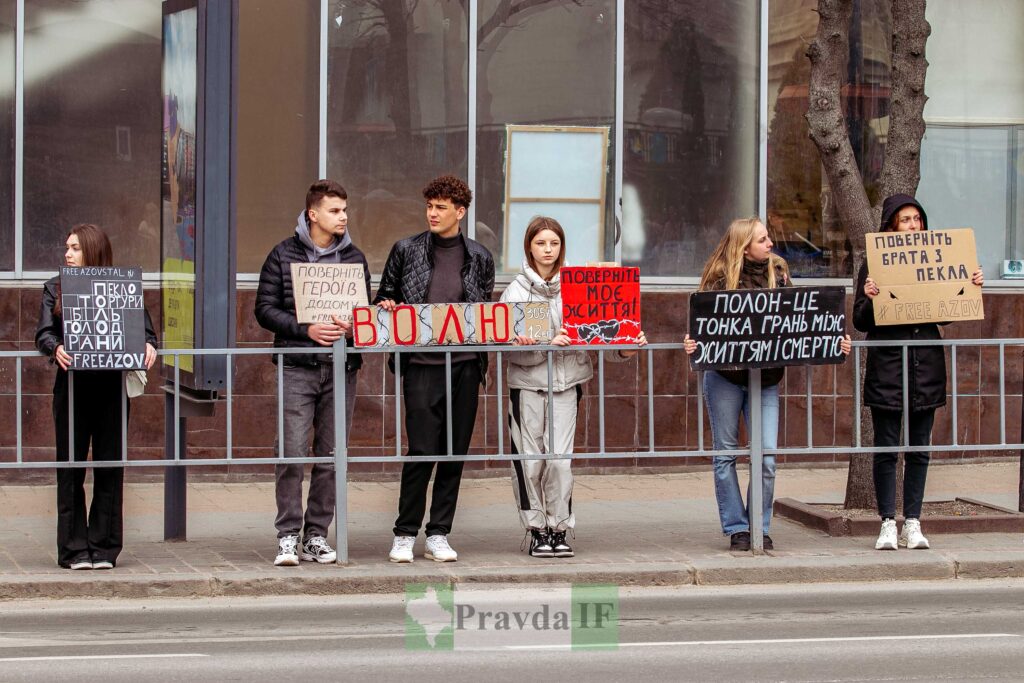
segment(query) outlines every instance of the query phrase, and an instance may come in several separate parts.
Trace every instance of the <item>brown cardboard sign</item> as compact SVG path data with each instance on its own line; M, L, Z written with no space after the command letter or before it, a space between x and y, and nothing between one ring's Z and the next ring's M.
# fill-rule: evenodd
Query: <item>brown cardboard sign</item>
M331 322L332 315L342 319L351 319L354 306L364 306L368 304L363 264L291 263L292 283L298 322L306 324Z
M359 347L371 346L380 347L390 346L455 345L510 343L516 335L528 336L543 342L552 339L551 318L548 303L500 302L469 303L397 305L391 312L377 306L362 306L354 308L354 344Z
M881 291L872 301L876 325L892 325L984 319L981 287L972 284L971 277L978 267L973 229L951 229L913 232L870 233L865 236L868 273Z

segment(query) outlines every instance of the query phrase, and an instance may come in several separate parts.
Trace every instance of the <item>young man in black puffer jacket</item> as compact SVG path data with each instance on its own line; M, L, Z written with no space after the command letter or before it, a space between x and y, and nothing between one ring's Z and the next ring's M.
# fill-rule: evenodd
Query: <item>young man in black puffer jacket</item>
M432 181L423 191L429 230L397 242L388 256L375 302L388 311L400 304L490 302L494 284L494 262L489 250L462 234L459 225L473 198L467 184L454 176L442 176ZM409 456L447 454L445 354L403 353L401 365ZM479 387L486 375L487 354L466 352L451 354L452 455L467 454L475 422ZM402 474L399 505L390 560L394 562L412 562L413 546L425 513L427 488L433 469L433 462L405 463ZM438 462L432 493L430 516L425 529L427 536L425 557L441 562L457 560L457 554L446 541L454 518L463 467L463 462Z
M351 320L332 316L332 323L300 324L297 319L291 274L291 263L362 263L367 299L370 294L370 272L365 256L353 243L347 229L347 194L341 184L325 179L316 181L307 192L305 211L299 216L295 234L274 247L262 267L254 313L260 325L273 332L275 347L330 347L344 336L351 338ZM315 464L312 469L305 513L302 506L303 464L279 465L274 469L277 507L276 525L279 543L275 566L296 566L302 560L326 563L336 561L336 552L326 542L326 533L334 514L336 496L334 464ZM313 432L313 454L317 457L333 457L335 444L333 367L331 354L283 354L284 435L280 447L285 457L305 457L308 453L311 427ZM361 365L361 355L350 355L346 367L346 425L350 431L354 409L357 371Z

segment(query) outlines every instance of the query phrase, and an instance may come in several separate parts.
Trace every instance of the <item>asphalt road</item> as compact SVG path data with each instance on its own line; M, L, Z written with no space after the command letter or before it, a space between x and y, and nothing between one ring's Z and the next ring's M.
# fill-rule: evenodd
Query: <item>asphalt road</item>
M565 632L557 629L516 631L514 613L511 630L499 629L500 613L514 611L528 622L545 610L553 618L570 593L564 586L518 586L511 590L456 590L453 610L464 617L450 652L408 649L403 595L198 600L50 601L0 603L0 681L52 681L56 680L151 681L419 680L460 681L545 680L834 680L847 681L1024 679L1024 580L715 588L620 589L617 648L573 648ZM441 643L432 639L409 644Z

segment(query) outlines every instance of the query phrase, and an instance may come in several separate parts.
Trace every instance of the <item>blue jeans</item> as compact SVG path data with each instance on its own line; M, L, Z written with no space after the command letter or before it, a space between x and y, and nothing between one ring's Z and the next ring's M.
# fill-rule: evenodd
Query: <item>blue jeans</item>
M748 387L734 385L715 371L707 371L704 375L704 392L713 434L713 447L717 450L738 449L739 418L742 413L749 431L750 408ZM737 532L750 530L748 506L744 505L736 472L736 455L730 456L714 456L713 463L715 482L715 490L723 533L729 535ZM762 388L761 395L762 439L765 450L777 448L779 409L778 385ZM772 514L775 474L775 456L764 454L762 471L763 489L763 532L768 533ZM749 502L750 490L748 485L747 497Z

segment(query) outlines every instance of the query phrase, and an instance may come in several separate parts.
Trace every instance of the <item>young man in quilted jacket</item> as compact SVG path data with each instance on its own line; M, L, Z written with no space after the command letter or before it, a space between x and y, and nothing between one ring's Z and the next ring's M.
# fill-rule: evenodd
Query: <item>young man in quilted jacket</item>
M260 325L274 334L274 346L328 348L343 337L351 337L351 320L333 316L330 323L300 324L297 319L291 274L291 263L362 263L367 297L370 293L370 272L365 256L353 243L347 229L347 193L341 185L331 180L317 180L308 190L304 212L299 216L293 235L273 248L262 267L254 313ZM336 551L327 544L326 535L335 510L335 473L333 464L313 464L305 512L302 505L303 464L276 465L275 484L277 508L276 524L279 546L274 564L278 566L297 566L300 560L327 563L336 561ZM309 453L310 431L313 437L312 450L315 457L333 457L335 438L333 405L334 395L332 354L283 354L284 433L279 445L285 457L304 457ZM354 409L357 372L361 364L361 355L349 355L345 371L346 425L350 431Z
M463 234L459 228L473 197L465 181L449 175L432 180L423 191L428 230L395 243L388 257L375 302L388 311L400 304L490 302L494 284L494 262L489 250ZM445 355L441 353L405 353L400 356L409 456L447 454ZM479 387L486 377L487 354L467 352L451 354L452 455L467 454L476 418ZM414 541L424 520L428 484L434 468L434 462L408 462L403 466L398 513L390 557L392 562L412 562ZM429 519L426 525L425 557L439 562L456 561L457 555L447 541L455 514L463 467L463 462L439 462L434 478Z

